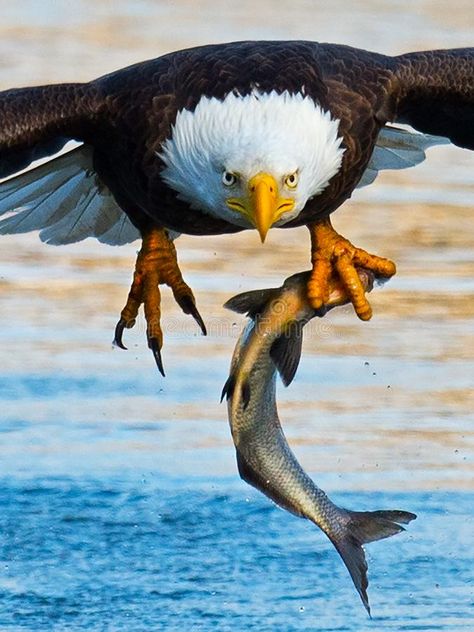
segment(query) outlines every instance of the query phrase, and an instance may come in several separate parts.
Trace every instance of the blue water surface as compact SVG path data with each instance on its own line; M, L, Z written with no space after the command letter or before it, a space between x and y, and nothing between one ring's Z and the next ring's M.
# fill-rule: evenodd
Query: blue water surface
M125 477L85 477L3 478L0 483L0 527L2 535L0 551L0 630L159 630L286 631L321 630L473 630L473 606L472 493L337 493L336 503L359 509L397 507L417 512L418 518L403 535L368 546L372 621L367 617L348 575L332 545L315 526L282 511L236 479L208 477L191 480L162 476L155 472L137 479Z

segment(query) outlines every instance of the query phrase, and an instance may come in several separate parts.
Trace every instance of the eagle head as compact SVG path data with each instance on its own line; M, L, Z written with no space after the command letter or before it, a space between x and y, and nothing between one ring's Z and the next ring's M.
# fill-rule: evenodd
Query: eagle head
M159 154L164 163L162 179L186 202L193 208L240 226L257 229L263 242L270 227L282 225L298 216L308 200L320 194L340 168L344 150L341 146L342 138L338 136L339 121L302 92L264 93L255 90L244 96L230 92L223 100L202 96L194 110L183 109L178 112L169 138L165 141Z

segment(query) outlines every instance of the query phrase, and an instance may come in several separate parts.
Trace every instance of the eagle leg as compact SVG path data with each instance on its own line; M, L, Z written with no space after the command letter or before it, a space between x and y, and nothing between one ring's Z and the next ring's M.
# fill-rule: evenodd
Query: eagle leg
M318 309L329 301L329 279L333 274L341 280L350 298L356 313L361 320L369 320L372 315L372 309L365 295L364 289L355 266L364 268L374 273L376 277L388 278L394 275L396 271L396 266L392 261L377 256L355 247L346 239L337 233L332 226L329 217L307 225L311 234L312 254L312 271L308 285L308 298L313 308Z
M153 354L160 373L164 376L164 371L161 356L161 350L163 342L163 334L160 323L161 313L160 305L161 299L159 284L166 284L171 288L175 299L185 314L191 314L201 328L202 334L206 335L205 325L196 307L194 296L191 289L184 281L177 261L176 250L165 229L156 227L152 227L142 232L142 247L137 256L133 280L126 304L115 329L114 344L123 349L127 349L122 341L123 331L134 326L140 306L143 302L147 329L147 337L148 345Z

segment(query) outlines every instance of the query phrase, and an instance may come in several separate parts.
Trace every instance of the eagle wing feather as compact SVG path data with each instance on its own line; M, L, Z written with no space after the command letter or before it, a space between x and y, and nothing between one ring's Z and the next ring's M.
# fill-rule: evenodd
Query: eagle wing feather
M374 181L381 170L392 169L397 170L412 167L422 162L426 157L425 151L430 147L437 145L449 144L449 139L443 137L426 134L417 133L394 126L385 126L380 130L372 156L362 177L357 186L361 188L370 184Z
M393 58L396 64L394 74L396 81L397 102L394 120L403 123L407 123L420 132L448 137L453 144L468 149L474 150L474 48L437 50L406 54Z
M0 234L23 233L38 230L42 240L54 245L73 243L89 237L97 237L99 241L113 245L122 245L140 238L140 234L123 211L117 205L110 191L101 183L93 169L92 156L92 148L87 145L82 145L41 165L0 184Z

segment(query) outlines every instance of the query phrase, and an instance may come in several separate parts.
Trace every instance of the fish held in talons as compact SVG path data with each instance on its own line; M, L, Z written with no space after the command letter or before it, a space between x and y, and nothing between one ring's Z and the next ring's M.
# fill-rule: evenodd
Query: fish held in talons
M309 302L315 309L319 309L328 299L331 281L331 274L337 276L347 295L347 302L351 302L358 317L365 321L372 317L372 309L365 295L366 290L357 271L363 269L372 273L379 278L387 280L396 273L396 266L391 260L371 254L360 248L356 247L348 240L335 231L329 217L311 223L308 227L310 231L312 247L312 260L313 268L307 284Z
M416 518L415 514L401 510L353 511L335 505L304 471L289 447L280 424L276 403L276 372L278 371L285 385L290 384L296 372L300 358L303 327L315 316L322 316L331 308L348 302L347 293L341 283L332 279L329 285L329 299L318 311L309 306L306 288L310 272L290 276L280 288L253 291L235 296L226 303L226 308L250 315L250 321L236 344L229 376L222 393L228 399L228 412L240 476L283 508L296 515L310 520L323 530L336 548L348 570L365 608L370 615L368 596L367 564L363 544L389 537L404 530L403 525ZM367 292L372 288L373 274L358 268L359 279Z

